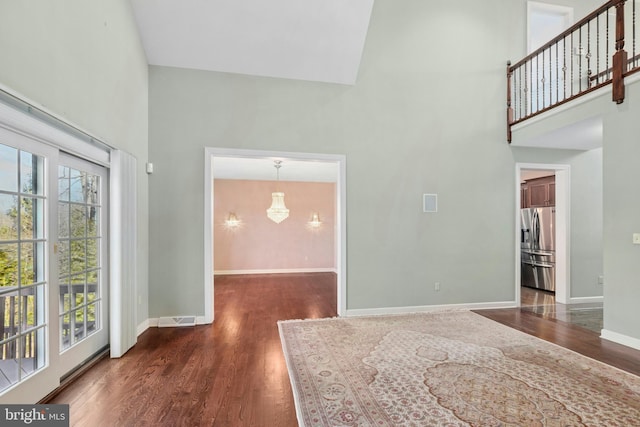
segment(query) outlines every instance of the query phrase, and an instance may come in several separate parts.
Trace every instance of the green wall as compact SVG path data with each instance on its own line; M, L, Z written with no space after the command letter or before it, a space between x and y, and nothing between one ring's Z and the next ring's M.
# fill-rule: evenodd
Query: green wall
M147 158L148 140L148 68L145 55L136 28L130 3L126 0L96 1L1 1L0 6L0 51L2 55L0 70L0 84L24 96L109 143L136 156L138 160L138 215L140 228L138 233L138 287L139 291L138 324L148 318L148 185L144 167Z
M523 55L525 2L498 0L481 2L469 1L444 3L380 0L375 3L357 84L345 86L160 67L150 67L150 158L157 167L150 181L150 251L150 317L178 314L203 314L203 226L203 212L203 147L214 147L341 154L347 157L347 308L352 309L508 301L514 300L514 255L515 163L557 158L570 164L579 151L541 155L526 150L515 153L505 140L505 60ZM421 213L422 193L439 193L439 213ZM579 289L577 296L599 295L600 289ZM435 281L442 283L440 292L433 291Z
M605 308L604 329L634 339L630 344L640 349L640 311L638 307L640 300L640 246L632 244L632 234L640 232L640 201L638 187L640 180L640 168L637 163L640 158L640 146L639 142L640 128L640 81L627 85L625 103L618 105L611 103L605 119L604 136L604 242ZM635 80L640 77L636 73Z

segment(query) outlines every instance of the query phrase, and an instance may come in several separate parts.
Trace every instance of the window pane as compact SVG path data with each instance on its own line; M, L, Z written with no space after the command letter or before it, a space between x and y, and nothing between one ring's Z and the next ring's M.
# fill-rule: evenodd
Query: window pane
M42 351L38 351L38 347L44 343L44 329L40 328L23 335L21 339L20 345L24 352L24 356L21 361L22 367L21 377L24 378L30 375L38 369L44 367L44 355Z
M38 303L38 297L43 295L44 290L42 285L38 286L34 286L21 289L20 296L21 321L24 329L26 329L41 325L44 323L44 312L43 307L40 307Z
M99 264L99 248L98 239L89 239L86 241L87 261L87 269L94 269L98 268Z
M0 144L0 190L15 192L18 192L18 151L17 149Z
M68 313L66 313L60 317L61 344L61 349L65 349L70 347L71 343L71 325L70 323L71 319L71 315Z
M84 272L86 267L86 263L85 240L74 240L70 242L71 260L71 274L77 273Z
M37 265L36 267L34 257L34 243L21 243L20 246L21 272L20 281L22 286L31 284L35 282Z
M92 304L87 307L87 335L88 335L99 330L99 304Z
M60 283L59 288L59 313L66 313L71 309L70 302L70 285L67 283Z
M84 194L85 188L86 174L74 169L70 169L70 200L73 202L83 202L85 199Z
M70 207L69 203L58 203L58 234L59 238L65 238L69 237L69 230L70 226L69 221L70 211Z
M98 278L99 280L98 271L94 270L95 271L89 271L87 274L87 292L96 295L96 298L98 298L100 294L99 293ZM89 299L89 301L93 301L93 299Z
M20 151L20 167L21 191L24 193L40 195L44 195L44 187L43 183L44 175L43 159L40 157L24 151Z
M43 200L34 198L25 197L21 197L22 202L20 219L21 231L20 239L40 239L44 237L44 227Z
M18 244L0 244L0 287L16 287L18 284Z
M60 277L67 276L71 274L70 267L70 241L60 241L58 244L58 274Z
M70 237L85 237L86 217L86 206L82 205L78 205L72 204L71 207L70 232Z
M93 206L88 206L87 223L87 237L100 237L99 222L99 207Z
M84 306L76 310L73 314L73 318L75 319L74 330L74 342L78 341L82 339L86 336L85 323L85 316L86 314Z
M3 356L1 361L3 362L0 366L0 390L3 390L18 382L20 378L19 373L18 346L19 339L16 339L0 345L0 351Z
M2 339L6 339L18 334L19 330L19 304L18 291L13 291L0 297L0 304L2 304L3 314L3 330Z
M70 201L70 181L69 183L70 172L68 167L59 166L58 171L58 197L59 201Z
M14 195L6 194L0 194L0 240L18 240L18 224L17 220L18 216L17 213L18 207L17 203L18 197Z
M72 309L83 303L84 303L85 285L85 274L81 275L76 275L72 277L70 287L71 292L70 296L71 308Z

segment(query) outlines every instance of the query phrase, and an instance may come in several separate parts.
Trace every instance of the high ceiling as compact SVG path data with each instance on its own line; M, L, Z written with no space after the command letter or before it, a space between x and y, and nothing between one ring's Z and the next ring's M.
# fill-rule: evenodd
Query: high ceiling
M149 64L185 68L343 84L355 84L370 18L373 0L161 0L132 0L133 9Z

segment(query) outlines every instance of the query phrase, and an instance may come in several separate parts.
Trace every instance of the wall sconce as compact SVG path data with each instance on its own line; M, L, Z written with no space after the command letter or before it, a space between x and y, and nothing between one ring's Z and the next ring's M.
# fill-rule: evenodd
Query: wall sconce
M314 228L318 228L320 227L322 223L317 212L314 212L312 215L311 219L308 223L310 227Z
M226 226L229 228L235 228L239 226L240 225L240 221L237 217L235 213L231 212L230 212L226 220L225 221Z

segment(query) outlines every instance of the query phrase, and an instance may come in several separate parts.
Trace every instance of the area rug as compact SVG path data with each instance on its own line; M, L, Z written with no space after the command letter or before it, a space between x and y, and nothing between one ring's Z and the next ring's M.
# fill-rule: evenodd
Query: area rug
M323 426L616 426L640 426L640 378L505 326L469 311L455 311L423 314L287 321L279 322L280 334L293 389L298 420L300 427Z

